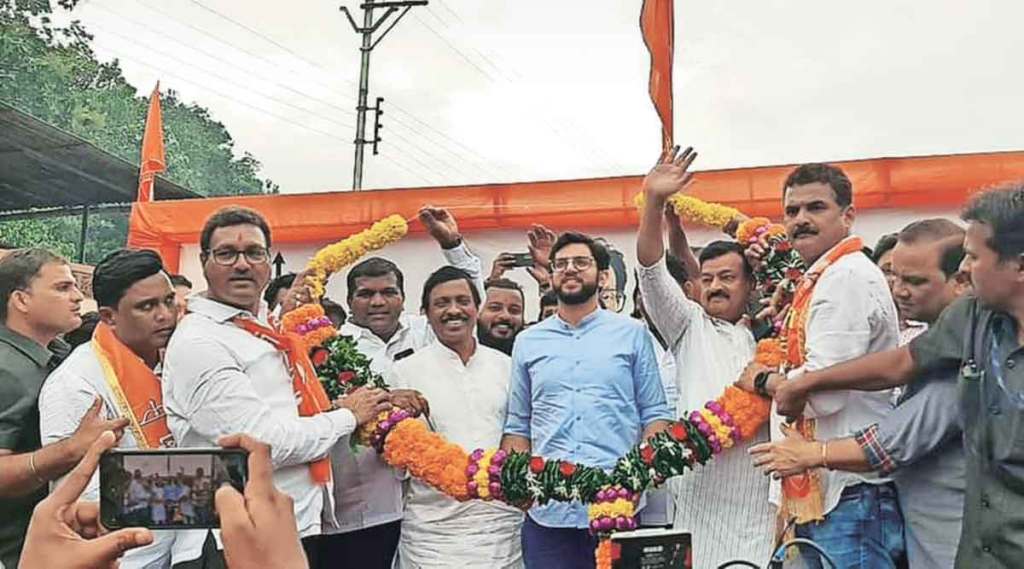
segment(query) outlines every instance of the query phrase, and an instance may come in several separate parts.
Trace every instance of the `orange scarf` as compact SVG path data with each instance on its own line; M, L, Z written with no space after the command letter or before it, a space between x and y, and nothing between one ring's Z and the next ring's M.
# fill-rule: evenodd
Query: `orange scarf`
M787 371L801 367L806 361L806 328L813 292L819 279L824 272L844 256L862 251L863 247L862 239L855 237L848 237L817 261L804 275L799 282L785 324L783 335L785 341L787 358L786 365ZM797 524L824 519L824 502L820 476L817 471L808 471L802 474L784 478L782 483L783 499L780 512L785 521L794 515L797 519ZM796 429L806 439L813 439L815 435L815 420L800 418L796 424Z
M237 317L232 320L237 326L272 345L284 355L292 380L293 389L297 397L299 415L303 417L313 416L331 409L331 403L318 378L308 353L307 347L300 336L294 333L277 331L251 318ZM314 481L319 484L328 484L331 479L331 467L329 458L325 457L310 463L310 472Z
M129 427L139 448L147 449L176 446L168 427L162 401L161 383L157 376L142 359L120 341L109 326L100 321L95 330L91 342L104 374L107 385L112 393L120 415L129 420Z

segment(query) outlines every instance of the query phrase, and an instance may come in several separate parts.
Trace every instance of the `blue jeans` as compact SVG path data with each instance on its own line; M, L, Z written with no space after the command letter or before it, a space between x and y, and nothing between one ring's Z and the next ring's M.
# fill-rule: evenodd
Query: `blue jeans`
M522 544L524 560L526 569L593 569L595 565L595 551L599 541L587 529L567 528L551 528L539 525L527 514L522 531Z
M838 505L821 521L796 526L796 536L814 541L823 548L836 564L837 569L896 569L905 555L903 520L897 499L895 487L892 483L877 485L863 483L848 487L843 491ZM801 550L806 566L810 569L829 567L813 550L804 546Z

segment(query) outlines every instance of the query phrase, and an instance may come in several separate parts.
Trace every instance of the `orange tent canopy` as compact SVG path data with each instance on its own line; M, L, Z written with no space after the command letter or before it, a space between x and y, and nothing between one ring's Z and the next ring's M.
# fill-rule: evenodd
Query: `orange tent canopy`
M640 190L641 176L489 185L281 195L242 196L136 203L132 206L128 243L132 247L155 249L161 254L169 271L178 271L181 245L197 243L205 219L219 208L229 205L249 206L263 214L272 227L274 243L332 241L366 228L373 222L395 212L411 220L421 206L428 204L448 208L456 215L462 230L523 229L537 222L555 228L624 228L638 223L632 197ZM1024 151L901 158L883 158L834 163L844 169L853 183L858 209L959 206L971 192L1000 183L1024 179ZM793 165L698 172L690 194L703 199L736 207L748 215L779 216L781 212L781 187ZM415 223L410 231L424 230Z

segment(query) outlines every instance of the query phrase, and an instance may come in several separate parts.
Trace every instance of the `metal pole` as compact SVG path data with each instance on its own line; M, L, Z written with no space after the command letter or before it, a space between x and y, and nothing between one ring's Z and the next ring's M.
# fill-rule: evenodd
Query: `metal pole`
M362 184L365 150L365 145L369 143L365 136L367 111L370 55L373 49L395 26L413 6L427 6L428 0L417 0L377 1L367 0L360 6L363 10L363 25L359 28L348 8L343 5L340 9L346 16L354 31L362 36L360 77L357 112L357 119L353 173L353 190L361 190ZM374 40L373 35L392 15L401 10L401 12L383 32ZM374 23L373 19L373 8L386 8L384 15ZM374 143L376 148L377 137L375 132Z
M79 263L85 263L85 249L87 237L90 206L87 204L83 206L81 217L81 224L80 237L78 245L78 250L77 259Z
M361 54L361 64L358 101L353 180L353 190L360 190L362 186L365 139L366 116L367 106L370 57L373 45L372 36L374 29L373 22L372 5L368 3L363 5L364 16L363 20Z

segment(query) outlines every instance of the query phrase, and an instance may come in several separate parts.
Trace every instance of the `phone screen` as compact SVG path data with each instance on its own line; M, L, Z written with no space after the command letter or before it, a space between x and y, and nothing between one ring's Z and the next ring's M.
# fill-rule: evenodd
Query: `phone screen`
M248 478L248 453L240 449L195 449L132 450L114 449L102 455L100 462L100 515L103 525L108 528L140 527L154 529L218 528L219 522L214 505L214 492L226 482L242 493Z

